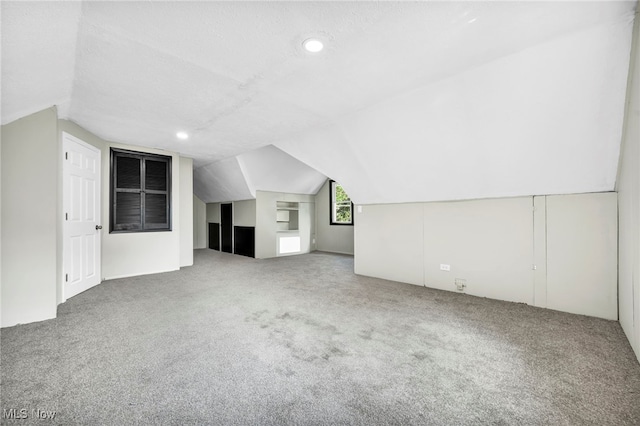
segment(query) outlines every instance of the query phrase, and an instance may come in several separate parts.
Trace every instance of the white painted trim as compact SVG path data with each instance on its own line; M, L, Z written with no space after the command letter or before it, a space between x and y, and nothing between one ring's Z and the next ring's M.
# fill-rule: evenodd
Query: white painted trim
M103 278L103 281L113 280L141 276L159 274L178 271L181 269L179 268L175 269L171 269L158 271L144 272L140 273L130 274L117 275Z
M100 156L102 152L100 149L68 133L63 131L62 134L63 142L65 138L69 139L99 154Z
M3 323L0 327L2 330L7 328L25 324L30 324L37 323L57 318L56 315L49 316L45 317L38 315L31 315L21 319L21 322L13 321L6 324Z
M349 252L336 251L320 250L313 250L312 252L322 253L337 254L349 256L354 257L354 254Z

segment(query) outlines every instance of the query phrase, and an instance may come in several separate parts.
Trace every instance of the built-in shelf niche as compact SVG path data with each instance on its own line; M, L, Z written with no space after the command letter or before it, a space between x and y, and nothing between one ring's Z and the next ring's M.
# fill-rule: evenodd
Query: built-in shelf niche
M298 218L299 204L298 202L281 201L277 201L276 205L277 211L276 210L277 230L280 231L294 231L299 229L299 222Z

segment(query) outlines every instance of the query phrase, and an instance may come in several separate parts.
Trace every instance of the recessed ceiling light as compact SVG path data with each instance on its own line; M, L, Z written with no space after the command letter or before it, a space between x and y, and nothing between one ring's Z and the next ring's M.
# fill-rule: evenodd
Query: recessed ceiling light
M178 139L184 140L188 139L189 135L185 132L181 131L182 132L177 132L176 135Z
M323 48L324 46L322 42L320 40L312 38L308 38L310 39L306 39L303 43L303 46L305 50L311 53L316 53L320 52Z

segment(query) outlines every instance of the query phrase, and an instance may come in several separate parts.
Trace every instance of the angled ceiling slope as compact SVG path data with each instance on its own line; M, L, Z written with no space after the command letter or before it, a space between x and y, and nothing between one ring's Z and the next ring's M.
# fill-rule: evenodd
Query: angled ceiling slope
M206 199L253 197L259 182L270 182L249 157L237 157L271 144L325 175L340 181L357 203L389 203L613 190L617 170L635 1L507 2L21 2L2 1L2 124L56 104L61 118L69 119L108 141L172 150L193 158L198 178L196 189ZM302 51L301 42L312 35L325 40L326 50L312 56ZM178 141L174 135L181 129L190 133L189 141ZM303 190L309 190L314 180L300 177ZM275 179L267 185L272 189L285 182Z
M245 177L236 156L228 159L223 160L198 168L194 170L194 193L198 198L206 203L215 202L244 200L254 198L256 194L252 194L247 184Z
M246 153L233 158L214 163L198 168L194 172L194 192L203 202L221 202L256 198L256 190L265 191L304 194L316 194L324 183L327 177L287 154L274 146L268 146Z
M72 98L78 28L81 18L81 4L77 2L44 2L40 3L18 2L1 2L0 6L1 10L1 60L2 94L1 99L2 125L57 104L59 111L68 109Z
M619 158L633 22L633 4L618 3L606 6L617 13L599 22L577 27L526 48L515 50L509 54L424 84L336 120L332 125L320 127L275 143L278 147L327 175L341 182L356 203L364 204L454 200L533 195L614 191Z

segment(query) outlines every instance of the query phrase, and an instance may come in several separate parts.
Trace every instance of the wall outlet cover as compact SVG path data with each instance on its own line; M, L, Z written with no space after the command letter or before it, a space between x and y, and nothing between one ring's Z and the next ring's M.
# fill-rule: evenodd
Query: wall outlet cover
M449 264L440 264L440 270L445 271L450 271L451 268Z

